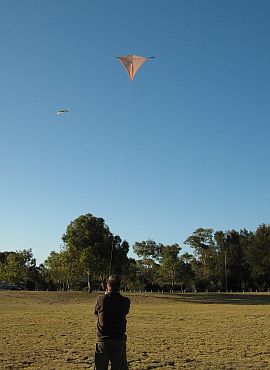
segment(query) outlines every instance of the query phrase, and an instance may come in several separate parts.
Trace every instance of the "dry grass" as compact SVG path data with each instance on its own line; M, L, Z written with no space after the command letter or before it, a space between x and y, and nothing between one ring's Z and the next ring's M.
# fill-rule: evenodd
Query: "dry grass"
M130 294L132 307L128 320L128 359L131 370L163 369L270 369L270 294L263 295L259 294L248 295L198 294L166 295L150 293L140 295ZM93 315L93 308L96 295L76 292L0 292L1 333L0 369L87 369L92 368L95 342L95 319Z

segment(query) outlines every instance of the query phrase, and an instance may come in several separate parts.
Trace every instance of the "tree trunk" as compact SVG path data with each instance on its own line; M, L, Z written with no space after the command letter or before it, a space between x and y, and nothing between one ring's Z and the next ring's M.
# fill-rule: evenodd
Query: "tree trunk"
M88 288L88 292L91 292L91 284L90 273L91 272L87 271L87 280Z

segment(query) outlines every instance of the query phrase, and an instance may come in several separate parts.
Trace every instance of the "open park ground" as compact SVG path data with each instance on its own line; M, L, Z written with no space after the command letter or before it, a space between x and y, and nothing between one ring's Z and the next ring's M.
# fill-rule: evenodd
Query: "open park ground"
M161 369L270 369L270 294L215 294L211 293L207 294L167 294L145 293L141 294L129 293L131 301L131 309L128 319L128 361L131 370ZM25 292L1 291L0 296L1 331L0 338L0 369L7 369L92 369L95 343L95 319L93 309L97 294L91 294L79 292Z

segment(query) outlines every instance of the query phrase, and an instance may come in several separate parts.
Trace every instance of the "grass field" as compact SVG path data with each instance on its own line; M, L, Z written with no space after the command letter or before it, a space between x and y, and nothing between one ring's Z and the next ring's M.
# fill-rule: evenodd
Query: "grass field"
M170 294L145 294L130 294L132 308L128 318L128 359L131 370L162 369L270 369L270 294ZM95 343L95 320L93 309L96 295L78 292L13 292L1 291L0 296L0 312L1 316L0 327L0 369L88 369L92 368Z

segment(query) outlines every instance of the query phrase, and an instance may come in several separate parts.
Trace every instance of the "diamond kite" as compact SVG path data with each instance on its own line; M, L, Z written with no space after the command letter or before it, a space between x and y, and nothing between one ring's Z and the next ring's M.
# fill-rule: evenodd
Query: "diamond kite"
M143 57L132 54L129 55L125 56L121 56L117 57L121 63L122 63L128 74L131 81L134 79L135 75L139 69L147 60L155 58L153 57Z

